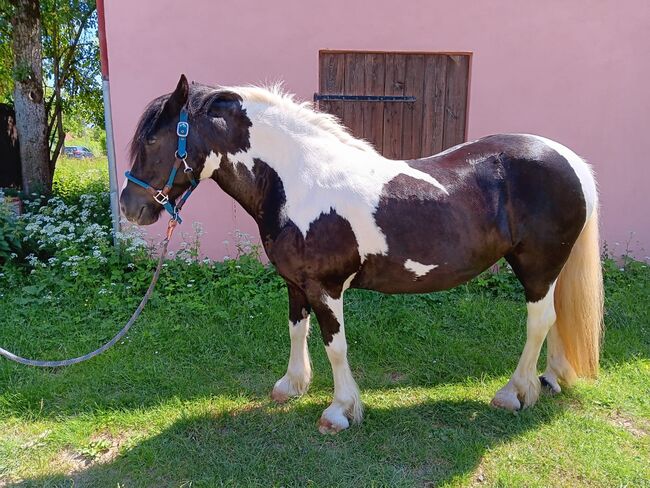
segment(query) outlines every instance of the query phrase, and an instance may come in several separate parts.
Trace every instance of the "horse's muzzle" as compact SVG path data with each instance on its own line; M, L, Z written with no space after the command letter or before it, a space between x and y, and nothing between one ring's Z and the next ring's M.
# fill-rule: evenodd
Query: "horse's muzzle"
M151 195L146 192L142 192L134 188L127 184L120 196L120 210L122 215L130 222L140 225L147 225L155 223L159 219L161 211L164 208L152 199Z

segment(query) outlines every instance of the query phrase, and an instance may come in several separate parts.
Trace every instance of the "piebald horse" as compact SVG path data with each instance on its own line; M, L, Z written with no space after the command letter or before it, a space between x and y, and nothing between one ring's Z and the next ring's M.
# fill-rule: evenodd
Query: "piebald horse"
M173 165L179 115L183 111L191 128L187 137L187 165L201 180L212 179L256 220L265 252L288 286L290 351L287 373L275 383L271 397L280 403L306 392L312 376L307 343L311 310L316 314L333 374L335 396L318 421L321 432L337 432L361 421L363 412L359 391L348 364L342 299L347 288L363 288L388 293L422 293L448 289L468 281L504 256L524 288L527 305L527 339L518 364L508 383L496 392L491 404L514 411L535 404L543 386L556 393L579 377L594 377L598 370L603 303L603 293L598 240L598 201L596 185L590 166L567 147L535 135L499 134L462 144L436 155L416 160L400 161L384 159L370 144L351 135L333 116L318 112L277 89L250 87L216 88L188 82L182 75L175 91L152 101L141 117L131 145L132 175L156 188L163 188ZM154 223L163 209L146 190L129 180L121 195L121 210L128 220L143 225ZM176 174L167 190L172 204L191 185L182 173ZM537 361L545 338L548 349L547 369L538 378Z

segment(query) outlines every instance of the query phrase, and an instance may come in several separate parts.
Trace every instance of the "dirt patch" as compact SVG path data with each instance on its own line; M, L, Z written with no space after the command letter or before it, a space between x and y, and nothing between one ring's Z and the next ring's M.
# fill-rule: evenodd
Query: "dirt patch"
M120 433L116 435L107 432L103 432L93 435L90 439L89 443L84 447L77 449L66 448L58 455L58 461L65 471L66 475L73 475L84 471L95 465L110 463L118 456L120 448L132 436L127 432Z
M608 419L610 423L619 428L622 428L636 437L644 437L649 435L650 431L650 425L643 425L625 416L618 410L611 413Z
M397 371L394 371L387 374L387 380L389 383L394 384L401 383L405 381L407 377L406 375Z
M81 454L70 449L64 449L59 455L57 461L64 469L66 474L73 474L84 470L92 465L93 461Z
M30 440L26 442L19 447L22 449L30 449L37 448L41 447L45 445L45 441L51 432L51 430L47 429ZM0 487L2 486L0 483Z
M404 471L409 474L411 478L418 481L419 486L426 488L433 488L439 485L439 477L444 477L443 473L448 472L451 468L450 463L443 459L431 458L422 464L406 467L402 467Z
M485 472L483 464L483 460L482 459L476 468L473 473L472 478L470 482L473 487L479 486L483 485L488 482Z

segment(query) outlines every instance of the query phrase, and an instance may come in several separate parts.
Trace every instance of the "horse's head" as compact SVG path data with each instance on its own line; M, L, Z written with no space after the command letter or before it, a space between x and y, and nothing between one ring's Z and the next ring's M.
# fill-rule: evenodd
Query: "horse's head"
M229 153L233 154L249 149L249 128L251 124L241 104L241 97L232 91L217 89L197 84L189 85L186 76L182 75L176 88L171 94L164 95L152 101L141 117L131 144L131 154L132 166L129 179L120 196L121 211L128 220L144 226L157 221L164 207L161 203L166 197L173 208L181 195L191 186L190 180L183 171L190 169L195 177L208 178L213 175L204 170L206 159L213 151L218 159ZM186 136L186 158L168 185L174 167L181 132L178 126L183 111L190 130ZM168 184L165 195L154 199L155 190L164 190ZM149 189L132 180L137 180L148 185Z

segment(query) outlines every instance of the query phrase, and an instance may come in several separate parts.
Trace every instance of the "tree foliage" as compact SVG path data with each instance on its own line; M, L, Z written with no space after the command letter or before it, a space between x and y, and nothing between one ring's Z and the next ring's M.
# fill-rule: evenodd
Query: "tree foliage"
M0 0L0 103L5 103L12 104L13 100L13 91L14 85L13 78L13 54L11 36L11 26L10 22L12 17L12 8L8 0Z
M103 125L103 112L100 71L96 8L95 1L71 0L40 0L44 12L42 16L44 67L46 74L46 110L48 114L48 135L51 157L54 163L64 144L65 134L64 114L70 119L83 120L90 124Z
M96 0L40 0L41 15L44 89L47 118L47 132L50 151L50 168L52 172L64 141L66 133L87 125L103 128L104 119L97 28ZM0 0L0 100L11 103L15 80L19 74L13 64L11 33L12 6L10 0Z

